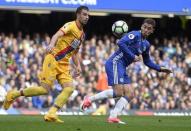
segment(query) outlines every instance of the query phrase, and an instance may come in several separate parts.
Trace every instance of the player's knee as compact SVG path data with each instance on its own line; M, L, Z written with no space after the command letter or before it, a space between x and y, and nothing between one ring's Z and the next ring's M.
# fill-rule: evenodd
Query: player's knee
M50 91L46 88L44 88L45 90L44 91L44 95L47 95L49 92Z
M133 99L134 97L134 90L130 89L128 89L124 90L125 97L126 95L129 99Z
M119 90L115 90L115 93L117 97L121 97L124 96L123 90L121 89L117 89Z
M43 83L41 83L41 85L45 90L44 89L45 92L43 93L48 94L50 92L51 88L51 86L47 84Z
M134 91L131 91L130 96L129 95L130 99L132 99L136 96L135 95Z

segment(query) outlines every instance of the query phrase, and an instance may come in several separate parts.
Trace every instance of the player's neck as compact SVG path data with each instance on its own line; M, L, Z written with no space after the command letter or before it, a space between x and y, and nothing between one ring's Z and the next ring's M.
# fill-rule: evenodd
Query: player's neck
M75 21L77 26L79 30L83 30L83 25L77 20Z
M146 36L142 36L142 40L145 40L147 37Z
M144 40L147 38L147 37L142 34L142 31L141 34L141 39Z

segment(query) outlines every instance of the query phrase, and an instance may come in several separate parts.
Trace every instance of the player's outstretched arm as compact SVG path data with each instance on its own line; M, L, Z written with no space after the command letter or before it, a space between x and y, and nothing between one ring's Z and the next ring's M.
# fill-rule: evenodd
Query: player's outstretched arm
M47 53L51 52L55 45L59 37L63 36L64 34L64 32L60 30L56 32L51 39L50 44L47 46L46 51Z
M143 55L142 53L144 64L146 65L150 68L151 68L160 72L164 72L168 74L173 72L172 71L172 70L169 69L165 67L159 66L161 65L156 64L150 59L149 50L148 48L145 53L144 51Z
M144 52L143 53L142 55L144 64L150 68L160 72L161 70L161 69L160 65L156 64L150 59L149 48L146 48L148 49Z

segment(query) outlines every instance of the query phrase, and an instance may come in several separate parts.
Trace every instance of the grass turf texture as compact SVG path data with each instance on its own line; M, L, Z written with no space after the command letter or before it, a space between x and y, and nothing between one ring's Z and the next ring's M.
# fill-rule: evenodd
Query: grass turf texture
M191 117L177 117L151 116L147 117L139 116L121 116L122 120L128 123L128 125L114 124L110 124L106 123L107 116L61 116L60 118L66 122L62 123L54 123L44 122L43 117L44 116L31 116L17 115L13 116L9 115L9 116L0 115L0 131L191 131Z

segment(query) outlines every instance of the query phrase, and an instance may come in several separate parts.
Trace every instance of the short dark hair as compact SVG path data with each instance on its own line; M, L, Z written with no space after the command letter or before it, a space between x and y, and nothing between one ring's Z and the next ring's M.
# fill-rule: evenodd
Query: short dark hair
M76 16L79 12L80 14L83 9L89 11L89 8L86 6L79 6L76 10L76 14L75 12Z
M146 18L148 19L144 19L143 24L146 23L151 24L155 29L156 24L155 20L150 18Z

